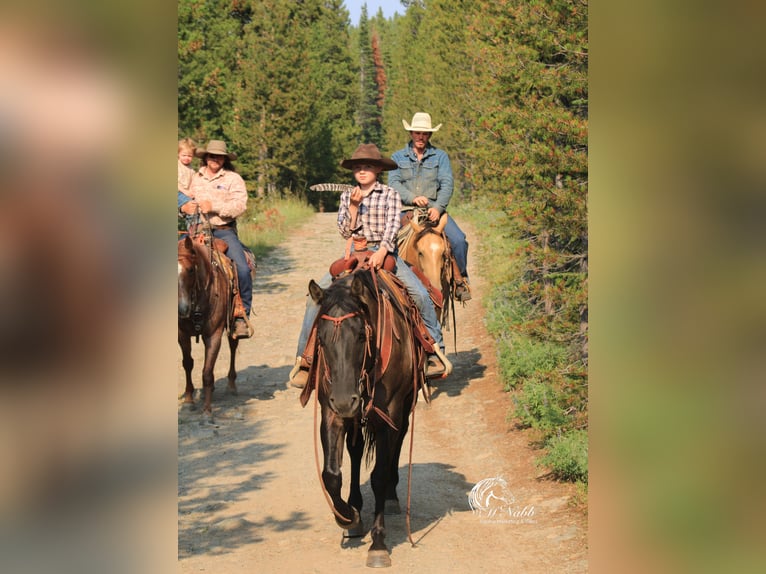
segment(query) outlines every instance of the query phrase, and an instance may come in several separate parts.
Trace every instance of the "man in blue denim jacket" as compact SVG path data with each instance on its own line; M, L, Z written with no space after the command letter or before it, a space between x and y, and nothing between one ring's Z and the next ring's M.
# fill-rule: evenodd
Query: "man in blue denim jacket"
M422 112L414 113L411 125L402 120L405 130L410 133L411 140L406 147L394 153L391 157L397 164L399 168L390 172L388 182L400 195L404 206L428 207L428 219L436 223L447 208L453 192L453 176L448 155L442 150L430 144L430 138L433 133L439 130L442 124L433 127L430 114ZM451 246L460 275L456 280L455 296L459 301L464 302L472 299L468 284L467 261L468 244L465 235L449 215L444 231Z

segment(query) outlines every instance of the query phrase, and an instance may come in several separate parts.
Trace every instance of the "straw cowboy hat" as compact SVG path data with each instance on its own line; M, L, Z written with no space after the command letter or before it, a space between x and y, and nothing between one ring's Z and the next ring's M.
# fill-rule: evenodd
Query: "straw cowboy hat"
M227 152L227 147L225 142L221 140L210 140L207 144L205 148L197 148L194 155L199 158L204 158L206 154L219 155L224 155L230 160L235 160L237 156L233 153Z
M421 112L419 112L414 114L411 125L404 120L402 122L406 131L431 132L435 132L439 130L442 125L441 123L435 127L432 127L432 122L430 114Z
M368 164L378 166L384 171L396 169L398 165L390 159L383 156L375 144L360 144L349 159L345 159L341 162L341 166L347 169L353 169L354 165L361 164Z

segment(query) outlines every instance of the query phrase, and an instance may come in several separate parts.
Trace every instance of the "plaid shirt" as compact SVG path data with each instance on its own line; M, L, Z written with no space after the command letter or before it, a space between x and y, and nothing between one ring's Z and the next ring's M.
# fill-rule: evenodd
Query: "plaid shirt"
M364 238L372 242L378 242L387 249L389 253L394 253L396 249L396 237L401 225L400 214L402 206L400 196L394 189L377 181L371 193L360 202L357 217L357 225L353 230L350 226L351 222L349 210L351 191L345 191L341 196L338 217L338 227L343 238L347 239L352 236L356 238Z

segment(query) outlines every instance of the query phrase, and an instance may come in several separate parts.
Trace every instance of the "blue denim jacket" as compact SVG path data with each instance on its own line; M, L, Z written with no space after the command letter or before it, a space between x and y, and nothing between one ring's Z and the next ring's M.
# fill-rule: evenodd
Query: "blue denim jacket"
M444 151L428 144L422 159L419 162L413 150L413 145L411 141L405 148L395 152L392 156L392 160L397 163L398 168L389 172L388 184L399 192L404 205L412 205L415 197L423 196L429 199L428 207L434 207L441 213L445 213L453 192L453 177L449 158Z

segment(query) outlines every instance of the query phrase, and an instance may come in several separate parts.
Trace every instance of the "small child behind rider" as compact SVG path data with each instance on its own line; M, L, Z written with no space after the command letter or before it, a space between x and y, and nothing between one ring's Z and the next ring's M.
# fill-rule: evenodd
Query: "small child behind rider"
M191 166L192 161L196 150L196 144L191 138L185 138L178 141L178 207L179 209L186 203L193 199L193 195L190 189L191 184L195 171Z

